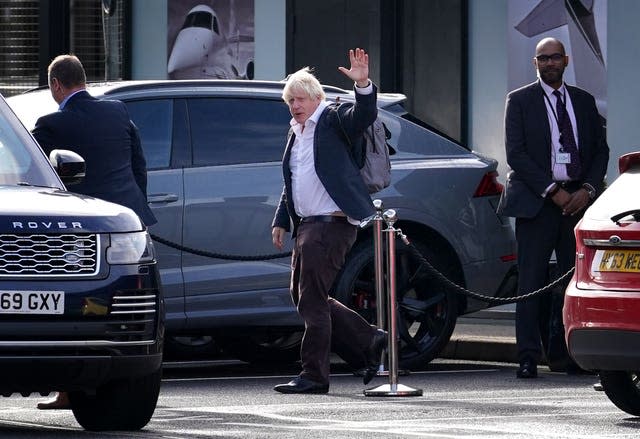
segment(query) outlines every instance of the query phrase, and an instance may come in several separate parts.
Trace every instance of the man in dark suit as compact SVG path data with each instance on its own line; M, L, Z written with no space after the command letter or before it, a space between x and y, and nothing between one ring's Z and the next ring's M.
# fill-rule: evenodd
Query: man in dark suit
M553 38L545 38L537 44L533 61L539 80L509 93L506 100L505 123L505 139L507 162L511 169L498 209L499 213L516 218L516 237L518 245L519 293L526 294L545 286L548 280L549 259L555 249L559 273L565 273L573 267L575 262L575 240L573 230L586 208L603 188L609 153L601 120L593 96L581 89L563 83L563 74L569 59L561 42ZM519 378L537 378L537 365L541 358L540 331L541 296L537 296L518 302L516 308L516 340L520 365L516 373Z
M147 203L146 194L147 177L146 172L146 164L137 128L131 121L125 104L115 100L99 100L91 96L85 89L86 77L84 69L79 59L72 55L62 55L55 58L49 66L48 73L49 86L53 98L59 105L59 110L38 119L32 133L46 154L55 148L68 149L80 154L86 162L86 175L83 181L69 188L74 192L92 196L129 207L138 215L147 226L157 222Z
M299 313L305 322L305 331L301 347L302 372L288 383L275 386L274 390L283 393L327 393L329 388L330 351L332 347L346 360L361 360L366 366L363 380L366 385L375 374L384 348L387 342L386 333L369 324L359 315L328 295L329 291L356 237L358 221L375 213L372 202L353 157L361 157L362 151L352 151L363 147L362 136L364 131L377 117L376 88L368 78L368 56L364 50L356 49L349 52L351 68L338 67L340 71L355 82L356 104L331 105L327 102L321 85L307 67L289 76L282 97L289 107L292 117L290 130L283 161L284 189L273 221L272 237L275 247L282 249L285 235L292 225L295 241L292 258L291 295Z
M71 191L87 195L129 207L138 215L146 226L154 225L157 221L147 203L146 192L147 179L146 165L137 128L130 119L125 104L119 101L98 100L92 97L85 89L86 81L85 71L79 59L72 55L60 55L51 62L48 68L48 81L52 97L59 105L59 111L38 118L33 131L33 135L47 155L55 148L72 150L82 156L86 164L85 177L82 182L69 187ZM70 405L67 394L61 391L53 400L37 404L39 409L69 409Z

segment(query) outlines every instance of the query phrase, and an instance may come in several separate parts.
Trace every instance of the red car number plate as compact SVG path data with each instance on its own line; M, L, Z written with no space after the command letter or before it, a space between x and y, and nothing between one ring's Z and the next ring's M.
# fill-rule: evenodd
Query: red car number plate
M634 250L627 250L618 249L614 250L597 250L595 255L593 267L596 267L596 271L605 272L636 272L640 273L640 251Z

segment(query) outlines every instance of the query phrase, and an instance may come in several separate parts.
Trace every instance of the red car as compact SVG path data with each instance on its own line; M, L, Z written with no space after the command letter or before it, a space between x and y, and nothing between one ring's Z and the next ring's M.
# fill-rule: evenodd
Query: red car
M576 244L576 267L574 275L566 291L563 314L565 333L569 353L582 368L598 372L606 395L620 409L633 415L640 416L640 199L638 192L640 185L640 151L621 156L619 160L620 175L586 212L583 218L575 228Z

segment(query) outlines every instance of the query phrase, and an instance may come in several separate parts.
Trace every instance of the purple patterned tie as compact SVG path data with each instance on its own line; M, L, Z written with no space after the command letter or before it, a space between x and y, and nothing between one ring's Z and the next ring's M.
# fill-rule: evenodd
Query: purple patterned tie
M566 165L567 173L572 180L580 180L581 167L579 153L575 139L570 118L566 110L565 105L562 99L562 95L557 89L553 93L556 97L556 110L558 121L558 125L560 133L560 143L562 147L562 151L570 154L571 163Z

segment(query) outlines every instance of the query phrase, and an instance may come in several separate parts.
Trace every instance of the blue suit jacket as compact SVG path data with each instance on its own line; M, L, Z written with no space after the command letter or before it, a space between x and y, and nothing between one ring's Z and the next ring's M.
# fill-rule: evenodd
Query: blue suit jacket
M551 136L543 89L538 81L513 91L507 96L505 112L505 139L507 163L511 169L498 208L498 213L508 216L528 218L535 217L545 203L541 195L553 181L551 162ZM591 184L599 194L602 190L608 162L609 152L601 118L598 113L593 96L581 89L571 86L566 86L569 93L576 118L580 156L582 168L580 182Z
M355 92L356 100L355 105L345 104L337 106L331 105L326 108L320 117L314 133L314 162L317 175L330 196L342 211L353 219L360 220L374 214L375 210L366 186L361 178L358 164L354 161L354 157L361 157L363 144L361 140L365 129L373 123L377 116L377 89L374 84L373 93L365 95ZM292 236L295 236L300 219L295 212L292 195L291 180L291 171L289 165L291 150L295 136L290 130L283 161L284 188L271 226L281 227L288 231L292 221L294 228ZM352 154L352 148L360 148ZM345 132L349 137L349 142L345 137ZM342 122L343 132L340 125L340 119Z
M148 226L157 222L147 203L146 194L147 177L145 161L138 131L131 120L125 104L114 100L98 100L85 91L81 91L71 97L62 110L43 116L36 122L33 134L45 153L49 154L52 149L68 149L80 154L86 162L86 175L83 181L70 187L71 191L99 198L131 208Z

